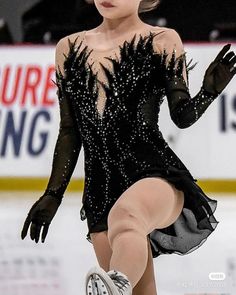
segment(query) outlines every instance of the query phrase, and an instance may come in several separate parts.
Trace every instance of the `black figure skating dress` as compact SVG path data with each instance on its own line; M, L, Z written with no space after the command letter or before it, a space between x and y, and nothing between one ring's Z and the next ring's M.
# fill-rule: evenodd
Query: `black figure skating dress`
M167 28L159 28L155 32L149 31L145 34L135 34L131 40L126 41L115 50L110 52L103 59L104 63L99 60L100 70L94 72L92 55L95 62L98 52L88 48L83 37L85 32L78 33L75 39L67 37L69 44L69 52L65 59L63 76L59 68L56 72L61 116L60 129L55 149L51 176L45 193L57 194L62 196L69 182L78 158L82 145L84 150L85 167L85 184L83 194L83 205L80 212L81 219L87 221L89 231L87 237L90 242L90 233L107 230L107 219L110 209L123 192L135 182L144 177L156 176L164 178L184 193L184 208L175 223L163 229L155 229L149 236L154 257L164 254L175 253L181 255L188 254L200 246L214 230L218 223L213 214L216 210L217 202L206 196L185 166L165 141L159 129L158 122L160 107L165 97L167 97L171 118L179 128L186 128L196 122L210 104L216 97L202 88L196 96L191 99L187 85L183 87L184 69L190 70L190 64L186 66L185 53L176 58L176 48L179 36L174 30ZM161 53L156 51L160 43L161 38L166 38L173 43L173 50L167 63L167 52L165 48ZM103 114L99 112L97 106L100 95L102 90L106 98ZM98 78L98 72L103 73L107 80L105 82ZM177 97L172 97L173 84L179 93Z

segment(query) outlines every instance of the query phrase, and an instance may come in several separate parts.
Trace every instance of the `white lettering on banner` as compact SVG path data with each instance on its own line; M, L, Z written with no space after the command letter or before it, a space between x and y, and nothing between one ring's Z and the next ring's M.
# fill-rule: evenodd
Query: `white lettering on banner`
M3 45L0 49L1 62L0 67L0 176L38 176L48 177L51 170L54 149L59 129L59 106L56 95L56 85L51 81L55 79L54 59L55 47L45 46L15 46L5 48ZM189 128L181 130L174 125L170 118L167 104L165 100L160 112L160 128L169 144L196 178L236 178L236 165L232 165L236 160L235 148L236 144L236 84L234 78L222 93L209 107L200 119ZM223 44L210 44L201 45L197 44L185 44L185 49L188 62L192 58L194 62L198 62L197 66L189 73L190 91L192 97L199 91L205 71L214 58L222 48ZM79 175L83 177L83 147L78 164ZM236 44L232 43L231 50L236 50Z

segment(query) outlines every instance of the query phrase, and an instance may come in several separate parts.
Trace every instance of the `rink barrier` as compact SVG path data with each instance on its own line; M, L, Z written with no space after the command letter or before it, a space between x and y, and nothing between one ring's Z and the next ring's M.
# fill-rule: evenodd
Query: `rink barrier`
M4 178L0 178L0 191L44 191L46 187L48 182L48 178L27 178L8 177ZM73 179L69 184L66 191L76 192L77 191L82 191L84 186L84 180L82 179Z
M5 178L0 178L0 191L40 191L44 191L46 187L48 182L48 178L25 178L7 177ZM204 192L211 193L236 193L236 179L200 179L196 182L202 189ZM70 181L66 192L74 192L83 191L84 183L84 178L75 178Z

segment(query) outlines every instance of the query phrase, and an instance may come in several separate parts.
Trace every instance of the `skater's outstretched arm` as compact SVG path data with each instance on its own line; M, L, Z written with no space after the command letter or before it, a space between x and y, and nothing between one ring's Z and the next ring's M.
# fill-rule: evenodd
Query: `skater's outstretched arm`
M186 66L186 58L182 42L178 34L175 30L170 30L168 38L169 46L165 45L166 55L164 59L166 61L165 82L165 88L171 117L174 123L180 128L186 128L190 126L198 120L213 101L214 101L227 85L236 73L235 62L236 64L236 57L233 51L227 53L230 48L230 44L225 45L221 51L219 52L214 61L210 64L205 73L201 88L199 92L195 96L191 98L188 86L188 76Z

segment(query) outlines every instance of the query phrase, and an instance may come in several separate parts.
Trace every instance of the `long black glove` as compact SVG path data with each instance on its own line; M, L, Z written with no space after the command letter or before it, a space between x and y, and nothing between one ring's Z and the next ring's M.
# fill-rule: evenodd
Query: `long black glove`
M236 58L234 52L230 52L224 56L226 52L230 49L231 44L226 44L218 54L213 62L210 64L205 73L201 89L200 90L195 97L191 98L187 84L183 77L183 73L186 66L185 53L176 60L173 52L171 60L166 70L165 88L171 117L174 123L180 128L186 128L190 126L198 120L213 101L214 101L227 85L236 73L236 66L235 68Z
M44 242L51 222L59 207L61 202L56 198L49 195L45 195L40 198L40 199L36 201L30 210L24 224L21 234L22 239L24 239L27 234L30 225L31 223L30 231L30 235L31 239L38 243L41 230L43 227L42 233L42 237L41 241Z
M30 210L23 226L21 234L23 240L27 234L28 229L31 223L30 233L31 239L37 243L39 240L41 229L43 228L41 241L44 242L48 231L49 226L62 200L64 192L66 189L78 159L82 144L79 132L76 127L76 123L70 103L63 91L62 84L58 83L59 88L58 90L58 94L60 109L60 128L54 152L51 175L46 189L42 197L37 201L35 203ZM59 76L57 76L58 80Z
M223 48L219 53L213 62L211 63L206 71L203 82L203 86L205 90L216 95L219 95L227 85L236 73L236 65L235 67L236 60L236 56L234 52L230 51L227 55L226 52L230 49L231 45L232 44L228 44L223 47ZM226 55L224 58L225 53Z

